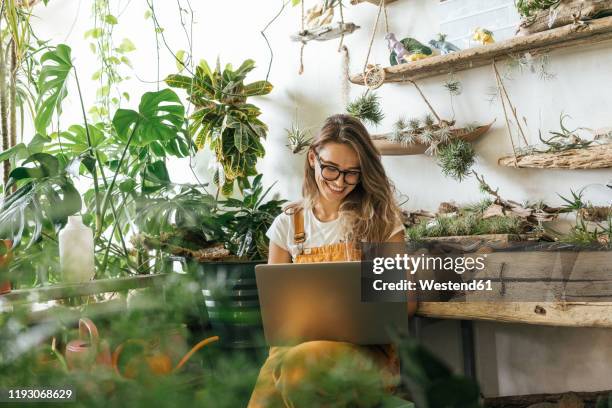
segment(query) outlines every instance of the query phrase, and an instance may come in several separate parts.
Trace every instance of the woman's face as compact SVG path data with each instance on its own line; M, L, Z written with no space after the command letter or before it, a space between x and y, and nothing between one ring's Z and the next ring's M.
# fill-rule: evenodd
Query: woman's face
M349 145L331 142L324 145L318 149L318 159L316 152L310 151L308 155L309 164L315 170L315 179L320 193L326 201L335 202L341 202L350 192L354 190L360 178L360 164L358 156L355 150ZM338 173L334 169L346 172L341 174L334 180L330 180L330 174ZM324 175L322 171L326 167Z

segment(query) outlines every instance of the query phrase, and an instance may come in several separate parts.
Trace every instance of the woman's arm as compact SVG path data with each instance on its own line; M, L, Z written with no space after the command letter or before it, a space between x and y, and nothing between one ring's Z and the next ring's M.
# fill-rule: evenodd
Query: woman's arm
M291 257L290 253L276 244L270 241L268 260L268 264L291 263Z
M409 296L408 303L408 316L411 317L416 313L417 307L417 302L416 298L411 291L412 296ZM401 243L405 242L405 233L403 230L390 237L390 239L386 242L395 243Z

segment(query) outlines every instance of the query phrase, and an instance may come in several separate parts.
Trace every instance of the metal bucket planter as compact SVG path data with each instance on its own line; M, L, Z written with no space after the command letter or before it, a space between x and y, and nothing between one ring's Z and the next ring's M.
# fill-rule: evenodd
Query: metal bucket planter
M221 345L225 347L236 348L250 348L262 346L263 332L260 309L255 276L255 266L267 261L253 261L233 262L209 262L205 263L191 262L192 271L199 281L209 321L215 334L219 336Z

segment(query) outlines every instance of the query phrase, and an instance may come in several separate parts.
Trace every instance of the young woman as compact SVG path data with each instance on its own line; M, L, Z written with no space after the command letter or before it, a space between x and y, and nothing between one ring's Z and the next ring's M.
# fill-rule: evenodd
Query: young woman
M404 242L404 232L399 209L394 198L392 186L387 178L379 156L365 128L359 120L347 115L334 115L327 119L307 155L303 188L303 201L289 205L274 221L268 232L270 242L268 263L301 263L360 260L359 242ZM361 399L393 388L399 376L399 366L396 351L389 345L365 347L342 342L312 341L293 347L273 347L260 373L248 408L271 407L326 406L332 403L338 404L338 395L352 395L356 403L364 403ZM344 376L357 374L358 384L351 384L336 378L344 389L331 391L329 377L342 371ZM415 305L411 304L408 309L414 309Z

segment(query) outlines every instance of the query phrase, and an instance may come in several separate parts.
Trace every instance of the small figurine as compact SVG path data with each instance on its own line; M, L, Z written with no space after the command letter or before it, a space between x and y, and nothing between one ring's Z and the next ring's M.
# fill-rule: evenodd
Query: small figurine
M434 48L440 51L441 54L444 55L454 52L461 51L458 47L452 43L446 41L447 35L440 33L436 39L430 41L429 44Z
M387 41L388 48L390 52L395 54L396 61L400 63L407 62L408 52L402 43L398 41L394 33L389 33L384 37Z
M408 62L411 62L426 58L432 55L433 53L432 49L421 43L416 39L408 37L398 41L394 33L389 33L385 36L390 52L391 50L390 61L391 65L395 65Z
M493 35L493 33L489 30L482 28L479 27L474 30L473 39L474 40L479 42L483 45L486 45L491 44L495 42Z

